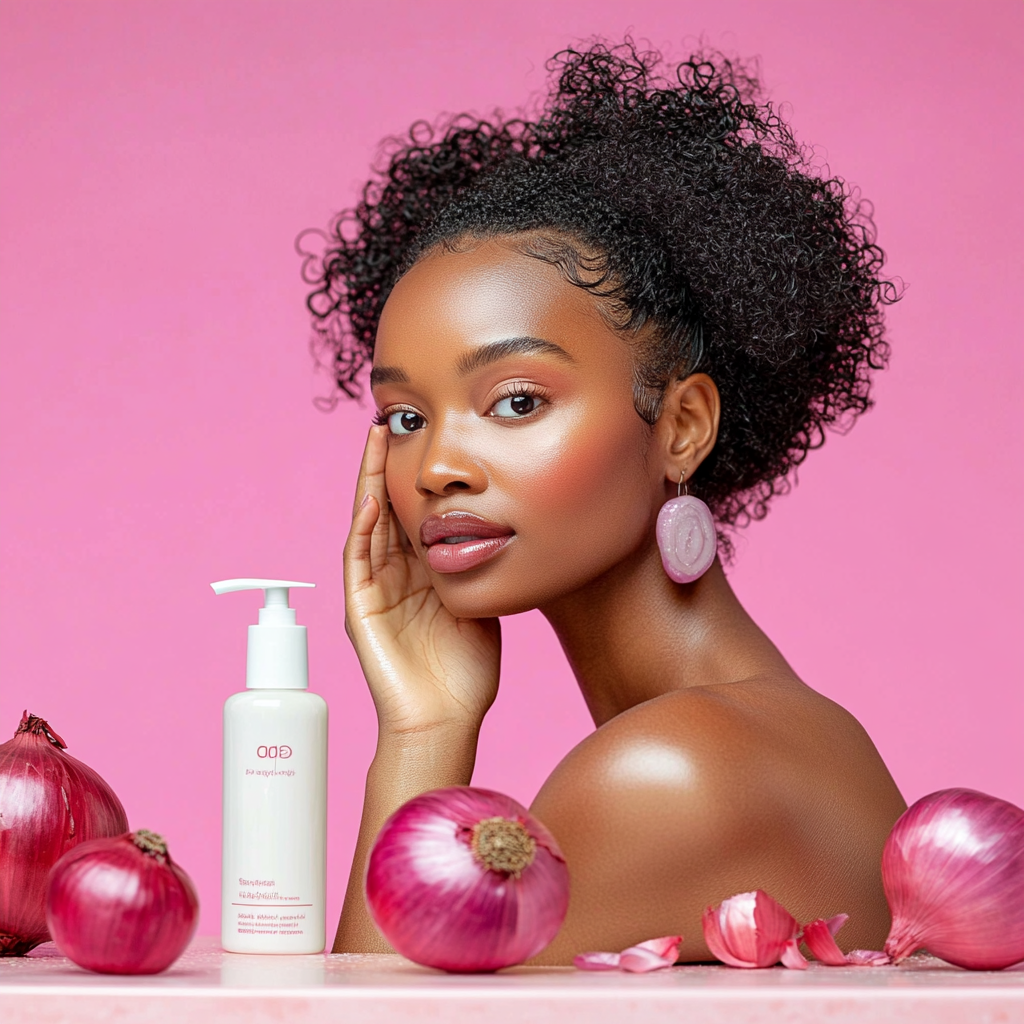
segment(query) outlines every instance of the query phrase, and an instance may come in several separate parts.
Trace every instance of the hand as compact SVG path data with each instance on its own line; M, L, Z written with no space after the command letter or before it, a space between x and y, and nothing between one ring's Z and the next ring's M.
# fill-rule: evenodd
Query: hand
M444 607L396 517L392 514L387 496L384 471L387 455L387 426L375 426L370 430L359 475L352 524L345 549L346 630L356 650L374 700L382 733L403 734L448 727L477 729L496 696L500 663L500 627L497 619L458 619Z

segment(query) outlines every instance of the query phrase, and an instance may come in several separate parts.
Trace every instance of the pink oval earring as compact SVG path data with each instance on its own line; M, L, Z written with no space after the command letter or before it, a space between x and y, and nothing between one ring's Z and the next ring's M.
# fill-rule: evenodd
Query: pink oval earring
M690 583L702 576L714 561L717 549L717 536L714 521L708 505L698 498L682 493L686 472L681 472L676 498L668 500L662 507L657 518L656 535L664 569L668 576L677 583Z

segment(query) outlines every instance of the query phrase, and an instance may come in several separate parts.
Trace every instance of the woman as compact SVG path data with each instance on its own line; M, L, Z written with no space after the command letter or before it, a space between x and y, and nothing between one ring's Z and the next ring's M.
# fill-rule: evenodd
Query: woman
M869 406L869 373L886 362L881 306L893 297L871 229L840 181L810 174L787 126L757 98L757 81L722 58L696 57L664 73L661 58L627 45L560 53L552 93L535 121L454 119L436 131L419 124L394 150L356 209L338 218L328 252L312 274L318 340L332 352L338 385L349 395L366 360L378 416L367 441L345 555L346 623L378 711L379 736L335 952L387 951L366 912L362 890L365 857L381 824L402 802L429 788L470 783L481 721L497 694L501 616L540 608L559 638L596 726L545 782L532 809L557 837L570 868L573 894L565 925L540 962L565 963L584 949L620 949L650 936L683 932L682 960L708 959L699 921L702 908L740 891L764 888L801 920L850 913L842 944L878 949L889 927L879 868L882 844L905 804L869 738L851 715L804 684L736 600L712 546L693 558L682 549L704 529L727 559L730 528L760 516L828 426L847 423ZM674 501L690 513L691 534L658 531L659 512Z

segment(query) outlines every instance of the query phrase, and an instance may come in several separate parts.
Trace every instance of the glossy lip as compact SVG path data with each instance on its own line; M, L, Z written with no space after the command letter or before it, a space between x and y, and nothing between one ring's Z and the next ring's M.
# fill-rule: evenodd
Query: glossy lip
M421 524L420 539L425 546L429 546L449 537L496 538L512 535L514 531L510 528L484 519L471 513L460 511L453 511L440 515L432 514L427 516Z
M456 573L477 567L492 558L514 538L515 534L511 528L486 520L467 512L455 511L439 515L431 514L421 523L420 538L427 551L427 560L432 570L443 573ZM446 542L446 538L466 538L456 543Z

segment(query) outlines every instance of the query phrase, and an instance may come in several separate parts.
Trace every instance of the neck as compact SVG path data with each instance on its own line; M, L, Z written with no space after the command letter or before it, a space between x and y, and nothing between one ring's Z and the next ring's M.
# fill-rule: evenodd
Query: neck
M656 546L651 545L576 591L540 609L552 625L567 656L595 724L599 726L633 706L675 690L740 681L772 673L796 678L784 659L743 608L727 580L718 559L701 579L686 585L676 584L665 575Z

